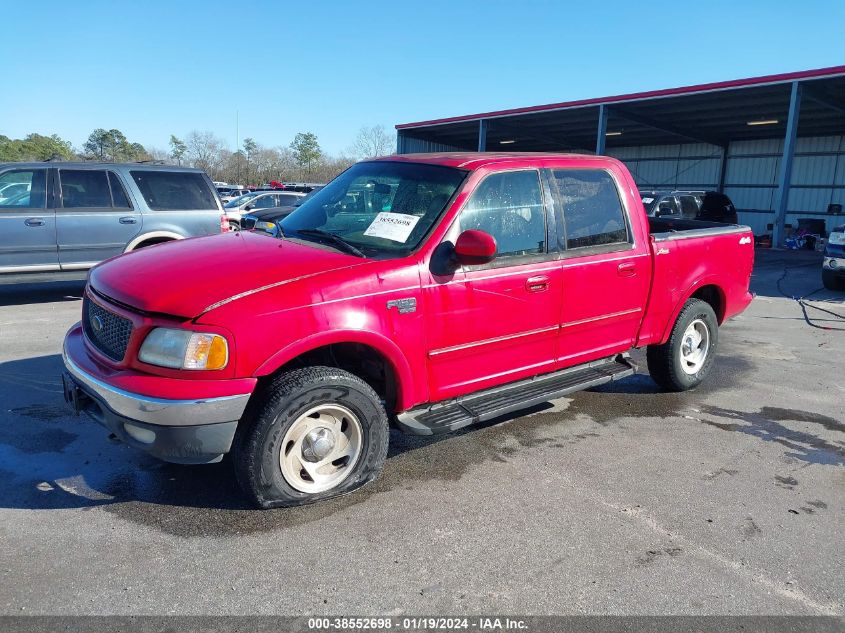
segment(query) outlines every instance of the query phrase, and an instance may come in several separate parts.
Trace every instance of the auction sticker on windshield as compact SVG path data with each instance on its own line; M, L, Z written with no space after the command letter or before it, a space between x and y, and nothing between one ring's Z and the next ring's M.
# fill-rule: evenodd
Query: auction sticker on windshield
M406 242L410 234L418 222L420 218L417 216L388 212L380 212L362 235L382 238L402 243Z

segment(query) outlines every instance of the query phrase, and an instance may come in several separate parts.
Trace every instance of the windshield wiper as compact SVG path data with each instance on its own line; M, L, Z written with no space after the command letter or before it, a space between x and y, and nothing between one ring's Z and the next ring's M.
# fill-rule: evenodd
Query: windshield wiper
M296 234L309 236L320 237L327 239L342 250L362 258L366 258L366 255L360 250L348 241L336 234L320 229L297 229Z

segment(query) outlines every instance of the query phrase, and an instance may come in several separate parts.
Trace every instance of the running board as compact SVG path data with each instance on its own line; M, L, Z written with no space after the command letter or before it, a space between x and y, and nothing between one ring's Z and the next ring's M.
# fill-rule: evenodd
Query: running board
M419 407L397 415L398 426L407 433L419 435L435 435L449 432L567 395L574 392L590 388L635 374L636 366L626 355L618 355L512 383L467 395L441 403Z

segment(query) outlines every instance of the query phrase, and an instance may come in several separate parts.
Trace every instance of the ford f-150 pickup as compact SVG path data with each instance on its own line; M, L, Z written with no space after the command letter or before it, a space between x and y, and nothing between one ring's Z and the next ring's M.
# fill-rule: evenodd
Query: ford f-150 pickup
M236 478L258 507L292 506L346 493L377 477L386 459L390 425L417 435L447 432L634 373L628 351L646 346L648 369L660 387L678 391L697 386L713 368L720 324L748 307L754 238L746 226L647 217L633 179L623 164L611 158L574 155L490 153L393 156L355 164L279 223L282 236L240 232L168 243L117 257L92 268L84 295L81 321L68 332L64 343L65 395L77 412L85 410L120 439L165 461L209 464L231 452Z

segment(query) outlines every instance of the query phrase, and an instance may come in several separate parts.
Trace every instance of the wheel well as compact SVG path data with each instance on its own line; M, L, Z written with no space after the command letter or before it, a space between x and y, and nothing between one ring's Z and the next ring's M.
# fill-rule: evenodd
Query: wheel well
M721 324L723 320L725 311L724 298L722 291L717 285L707 285L697 289L691 298L695 298L704 301L710 305L716 315L718 323Z
M173 238L167 237L157 237L155 238L150 238L143 241L138 244L132 249L133 251L142 248L166 242L173 241Z
M396 374L390 362L376 349L367 345L358 343L337 343L316 348L291 359L272 374L260 378L259 382L267 382L280 373L294 369L311 366L321 366L336 367L352 373L367 382L384 401L388 412L394 410L398 395L398 387Z

